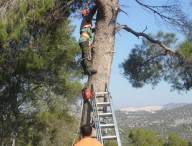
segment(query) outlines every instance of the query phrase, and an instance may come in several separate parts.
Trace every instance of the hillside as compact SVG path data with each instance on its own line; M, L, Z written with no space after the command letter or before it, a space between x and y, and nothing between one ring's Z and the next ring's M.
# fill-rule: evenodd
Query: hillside
M119 123L120 129L124 129L123 132L128 131L133 128L144 128L148 130L153 130L158 132L162 136L166 138L168 134L172 133L176 133L180 136L190 141L192 138L192 104L187 104L175 105L171 104L169 105L164 106L157 108L156 106L151 107L137 108L130 110L130 108L122 109L121 110L117 112L117 116Z

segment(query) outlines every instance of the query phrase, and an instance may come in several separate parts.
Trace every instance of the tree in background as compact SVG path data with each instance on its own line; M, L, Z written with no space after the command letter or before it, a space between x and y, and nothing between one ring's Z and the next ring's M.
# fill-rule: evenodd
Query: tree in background
M108 141L103 144L106 146L117 146L117 142L115 141Z
M4 0L0 2L1 19L0 24L0 109L1 114L0 135L0 142L2 146L7 145L15 146L16 145L26 146L35 145L62 145L67 144L71 145L72 141L72 134L73 130L77 124L75 119L71 113L71 106L80 92L80 69L78 61L79 50L76 42L72 35L73 27L68 19L70 12L69 6L71 1L53 0L12 0L4 1ZM69 131L66 134L65 130Z
M148 35L143 32L139 33L127 28L130 32L134 33L137 37L142 36L144 37L140 45L135 45L128 57L122 64L122 68L124 69L124 75L131 83L133 87L141 87L147 84L157 85L161 80L167 81L171 85L172 89L180 90L184 90L189 91L192 87L192 73L191 66L192 62L191 60L192 50L191 33L192 23L189 17L181 10L180 3L176 2L173 6L174 10L170 7L164 6L160 7L151 5L149 4L145 4L139 0L136 0L142 7L154 13L161 18L174 29L178 30L184 34L185 38L183 42L178 43L176 38L174 34L170 33L166 33L160 32L156 35ZM174 48L176 49L169 49Z
M132 129L129 134L129 145L132 146L190 146L190 144L186 141L180 138L180 137L175 134L170 134L168 138L169 139L164 139L159 135L156 133L152 131L145 130L141 128L137 129Z
M134 129L136 130L132 130L129 134L130 142L130 146L163 146L163 142L159 135L154 132L150 131L146 131L143 129Z
M185 42L179 46L182 46L177 50L180 55L176 54L174 55L169 54L169 55L156 45L153 44L148 41L149 40L143 39L141 45L135 45L135 47L131 52L128 59L123 62L122 66L124 69L124 74L127 79L131 82L134 87L141 87L145 84L147 84L151 83L155 86L162 78L172 84L173 89L184 90L188 90L192 87L190 86L191 82L191 78L190 80L191 72L191 67L190 69L191 64L189 58L185 57L185 61L184 58L184 54L186 53L182 52L186 49L190 49L190 44L187 44L190 42ZM154 38L160 39L169 46L173 46L176 42L176 38L174 34L168 33L159 32ZM188 55L190 55L189 52Z
M180 138L180 137L175 134L171 134L168 138L168 141L166 146L188 146L188 143L184 140Z

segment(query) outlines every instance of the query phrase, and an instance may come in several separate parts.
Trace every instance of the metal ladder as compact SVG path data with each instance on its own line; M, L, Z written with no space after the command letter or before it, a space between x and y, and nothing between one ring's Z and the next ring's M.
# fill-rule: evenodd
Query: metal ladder
M92 101L93 112L92 114L95 130L96 128L96 137L102 144L104 146L106 142L108 142L112 140L116 142L114 143L117 143L117 146L121 146L121 142L118 128L116 120L115 114L112 103L112 98L109 92L110 91L102 92L95 92L94 90L94 97ZM102 101L102 102L99 101L103 100Z

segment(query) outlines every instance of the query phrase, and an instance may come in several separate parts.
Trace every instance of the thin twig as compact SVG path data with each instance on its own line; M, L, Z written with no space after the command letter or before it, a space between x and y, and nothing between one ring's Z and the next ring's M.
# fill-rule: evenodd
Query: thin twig
M160 9L165 9L174 7L176 5L170 5L164 6L166 5L160 6L153 6L145 4L138 0L135 0L138 4L147 9L151 11L155 14L156 14L160 17L166 21L175 21L175 19L171 17L164 15L160 12L156 9L162 8Z
M143 33L148 29L147 26L146 26L144 30L141 32Z
M128 13L122 9L120 8L119 7L120 12L122 12L128 16Z

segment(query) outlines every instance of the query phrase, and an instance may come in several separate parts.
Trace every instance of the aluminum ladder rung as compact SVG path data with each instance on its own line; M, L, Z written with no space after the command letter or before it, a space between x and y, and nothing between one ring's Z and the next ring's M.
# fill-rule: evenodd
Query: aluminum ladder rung
M102 136L103 141L104 140L108 140L115 139L118 137L114 135L110 135L112 136Z
M97 96L106 95L110 93L108 92L95 92L95 95Z
M103 128L114 128L115 125L111 123L109 124L100 124L100 127Z
M112 116L112 113L98 113L98 116L101 117L108 117Z
M112 103L108 102L101 102L96 104L99 106L108 106Z
M105 110L101 107L100 107L96 110L99 112L103 112Z

